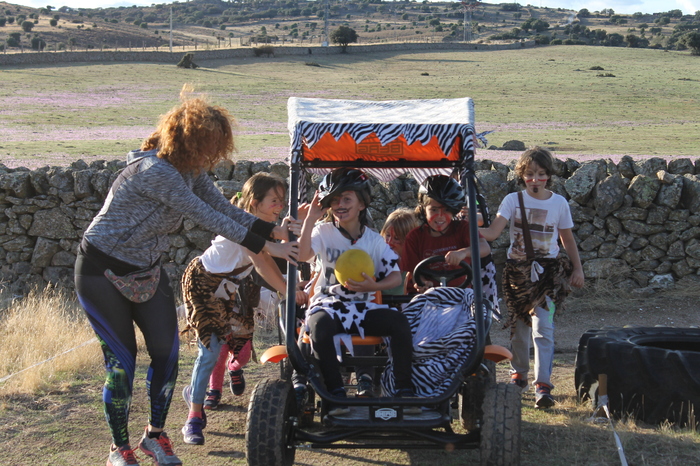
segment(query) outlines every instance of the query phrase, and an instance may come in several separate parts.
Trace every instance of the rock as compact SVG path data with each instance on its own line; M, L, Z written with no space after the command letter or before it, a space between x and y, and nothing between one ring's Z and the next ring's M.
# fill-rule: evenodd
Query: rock
M640 161L634 163L635 174L640 175L644 175L650 177L654 177L658 171L663 170L667 170L667 163L665 159L658 157L655 157Z
M15 196L19 198L26 198L30 196L32 192L32 186L30 180L30 172L21 171L23 172L13 172L0 175L0 189L8 190Z
M584 274L587 278L600 278L623 277L630 275L631 269L628 264L622 259L606 258L599 258L587 261L583 264Z
M681 195L681 204L693 214L700 213L700 179L695 175L687 174L683 176L683 187Z
M217 165L212 169L212 173L214 174L217 180L230 180L232 174L234 169L234 163L230 159L226 159L217 163Z
M683 177L675 175L671 175L672 179L670 183L662 184L655 201L658 205L666 206L672 209L676 208L680 202L683 188Z
M509 140L504 143L501 149L502 150L517 151L521 151L521 152L526 150L526 146L525 145L522 141L516 140Z
M634 165L635 167L635 161L629 156L623 156L618 164L618 168L622 176L626 178L631 179L636 175Z
M31 265L38 267L45 267L49 266L54 255L60 248L59 242L57 241L41 237L39 237L36 242L31 260Z
M253 165L253 163L249 161L239 161L235 166L233 173L231 177L231 180L243 183L252 175L251 169Z
M673 174L683 175L688 174L695 174L695 168L693 162L688 158L681 158L679 159L675 159L668 162L668 171Z
M660 181L658 179L643 175L637 175L632 180L628 189L628 194L632 196L635 206L645 209L651 205L656 197L661 185Z
M35 213L33 222L28 232L29 236L39 236L47 238L56 239L66 238L70 239L77 238L78 236L70 220L61 208L55 208L48 210L41 210Z
M588 202L598 181L605 177L605 166L595 162L587 162L582 165L565 183L566 190L571 198L579 204L584 205Z
M595 186L594 200L594 204L596 211L596 215L604 218L622 206L624 202L624 197L627 191L627 188L619 175L611 175L606 178Z
M278 162L273 164L270 168L270 173L276 175L285 180L289 180L290 171L289 167L286 163L282 162Z
M675 283L673 276L670 274L665 274L661 275L656 275L649 280L649 286L654 289L669 289L674 287Z

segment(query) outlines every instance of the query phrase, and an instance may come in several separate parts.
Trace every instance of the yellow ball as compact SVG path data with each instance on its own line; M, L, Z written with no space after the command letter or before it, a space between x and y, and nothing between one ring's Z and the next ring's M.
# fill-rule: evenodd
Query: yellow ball
M362 275L363 272L372 277L375 271L373 261L370 255L365 251L358 249L349 249L340 255L336 261L335 276L340 284L345 284L349 278L357 282L366 280Z

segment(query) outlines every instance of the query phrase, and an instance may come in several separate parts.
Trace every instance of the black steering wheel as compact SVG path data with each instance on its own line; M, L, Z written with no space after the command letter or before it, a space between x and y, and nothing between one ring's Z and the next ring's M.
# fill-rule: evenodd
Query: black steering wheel
M465 261L461 261L458 268L451 270L433 270L428 267L436 263L446 263L444 256L437 255L427 258L417 264L413 272L413 281L421 287L425 286L424 279L430 279L438 282L441 286L446 287L448 282L456 278L464 276L464 281L457 287L462 288L468 288L471 284L473 276L471 266Z

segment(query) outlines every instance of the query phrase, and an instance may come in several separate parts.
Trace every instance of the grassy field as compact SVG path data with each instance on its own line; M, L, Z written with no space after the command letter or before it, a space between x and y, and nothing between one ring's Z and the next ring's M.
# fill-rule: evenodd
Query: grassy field
M122 158L127 150L137 147L153 128L159 116L177 103L178 90L188 81L210 96L212 102L228 107L239 120L237 158L252 160L281 160L287 155L286 100L291 96L380 100L469 97L475 100L477 131L493 130L488 143L498 146L511 139L551 147L558 157L590 158L615 157L625 154L640 156L691 157L697 155L697 136L700 132L700 61L686 52L665 52L660 50L577 46L561 46L511 51L353 54L322 56L266 58L200 62L199 70L183 70L171 65L143 63L60 66L6 67L0 71L0 141L0 158L9 166L63 165L79 158L86 160ZM482 158L517 157L484 150L477 155Z

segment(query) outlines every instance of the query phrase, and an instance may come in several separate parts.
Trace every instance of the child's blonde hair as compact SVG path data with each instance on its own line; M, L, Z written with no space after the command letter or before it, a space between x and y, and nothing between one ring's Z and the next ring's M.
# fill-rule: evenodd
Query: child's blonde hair
M531 163L534 163L543 169L544 169L549 178L545 186L548 189L552 183L552 176L554 172L554 159L550 151L544 148L536 146L525 151L520 157L515 167L515 172L518 178L518 183L524 186L525 185L524 178L525 173Z
M258 172L246 181L241 192L231 199L231 203L249 212L252 212L253 201L260 203L271 189L275 189L280 198L284 199L288 187L286 181L277 175L263 172Z
M404 240L410 231L420 226L420 222L414 211L408 208L398 208L389 214L380 233L384 237L393 229L395 235L400 241Z

